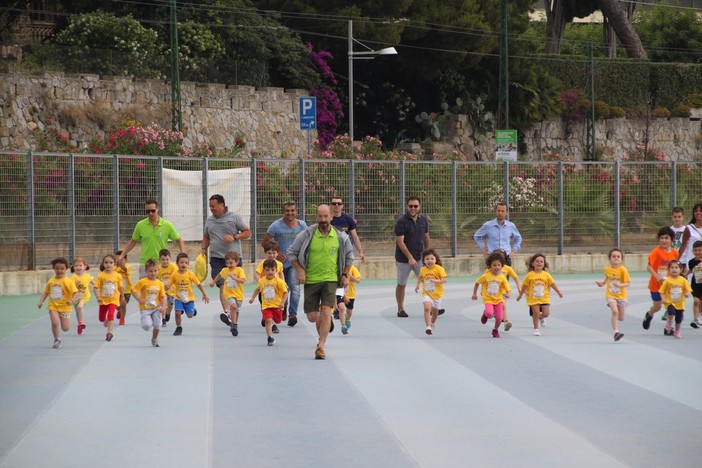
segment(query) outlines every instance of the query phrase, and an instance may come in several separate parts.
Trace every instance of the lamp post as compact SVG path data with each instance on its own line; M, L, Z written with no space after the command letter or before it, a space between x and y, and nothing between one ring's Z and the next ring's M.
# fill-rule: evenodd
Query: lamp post
M348 91L349 101L348 105L349 121L349 128L350 146L353 154L354 128L353 79L353 61L359 59L373 59L377 56L382 55L395 55L398 53L394 47L384 48L376 51L369 48L367 51L353 51L353 45L354 41L364 45L353 38L353 21L349 19L348 24Z

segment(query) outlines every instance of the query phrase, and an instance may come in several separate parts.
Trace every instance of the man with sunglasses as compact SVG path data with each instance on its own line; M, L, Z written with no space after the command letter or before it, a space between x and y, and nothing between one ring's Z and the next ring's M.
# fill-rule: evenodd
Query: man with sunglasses
M131 239L126 246L122 249L122 253L118 256L118 261L122 259L136 246L137 242L142 242L142 250L140 259L139 278L145 277L145 264L149 259L153 259L158 262L160 250L168 248L168 241L173 240L178 242L178 247L180 252L185 252L185 246L184 242L172 223L160 217L158 203L154 200L147 200L145 203L145 210L147 217L136 224Z
M346 233L352 241L358 252L361 263L365 261L365 257L360 239L357 233L357 224L353 217L342 211L344 203L340 197L332 197L330 205L331 205L332 213L333 217L331 221L331 225Z
M397 221L394 229L396 240L395 256L397 271L396 299L397 303L397 317L409 317L404 309L405 289L410 272L414 271L417 278L422 267L421 252L425 249L430 247L429 227L427 219L420 214L421 202L417 196L412 196L407 199L406 206L406 211Z

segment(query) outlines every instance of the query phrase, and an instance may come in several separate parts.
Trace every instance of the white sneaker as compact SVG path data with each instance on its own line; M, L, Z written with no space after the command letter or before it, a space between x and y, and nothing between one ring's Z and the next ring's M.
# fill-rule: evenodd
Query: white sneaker
M534 336L540 336L540 330L538 329L534 329L534 333L533 331Z
M433 330L431 326L427 326L425 332L427 335L431 335L433 334Z
M545 318L540 318L540 325L542 328L545 327Z
M53 347L54 349L58 349L62 347L62 344L60 339L55 339L53 343Z
M159 347L159 344L157 339L152 339L151 342L152 346L155 347Z
M504 329L505 331L509 331L512 327L512 325L513 325L511 321L506 321L504 325Z

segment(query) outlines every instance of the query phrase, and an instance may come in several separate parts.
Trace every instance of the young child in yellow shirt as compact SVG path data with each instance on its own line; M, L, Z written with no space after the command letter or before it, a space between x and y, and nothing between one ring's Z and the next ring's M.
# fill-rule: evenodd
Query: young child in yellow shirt
M49 312L53 337L54 337L53 348L57 349L62 347L62 343L60 337L60 330L67 332L70 328L70 312L74 301L79 299L78 289L73 281L66 276L68 268L68 261L63 258L55 258L51 263L54 275L47 283L45 287L44 292L38 303L38 308L41 309L45 300L49 297L49 302L47 307Z

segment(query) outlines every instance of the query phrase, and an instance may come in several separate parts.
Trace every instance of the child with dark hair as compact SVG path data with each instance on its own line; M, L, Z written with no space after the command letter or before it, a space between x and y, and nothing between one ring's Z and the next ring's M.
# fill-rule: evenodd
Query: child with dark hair
M268 346L273 346L276 340L272 337L273 331L273 325L281 323L283 311L288 294L288 289L285 281L279 278L277 260L268 258L263 263L263 268L264 276L259 280L256 288L253 292L249 302L251 305L259 294L261 294L262 308L262 315L266 332Z
M42 308L44 301L49 297L48 309L50 317L53 337L54 337L53 348L57 349L62 347L60 336L60 330L67 332L70 327L70 314L73 302L78 299L78 289L73 281L66 276L68 269L68 261L64 258L55 258L51 263L54 275L47 283L45 287L44 292L38 303L38 308Z
M671 261L678 259L678 251L673 249L671 245L674 237L674 232L670 227L664 226L659 229L657 236L659 245L649 253L647 270L651 276L648 285L652 301L652 305L645 315L643 322L643 328L647 330L649 329L654 314L661 310L663 304L661 295L659 291L660 286L668 274L668 267Z
M176 314L176 328L173 335L178 336L182 335L182 314L185 313L188 318L192 318L198 314L195 308L195 299L193 291L193 284L199 288L202 294L204 303L209 303L209 298L206 293L201 284L193 272L188 269L189 263L189 258L186 253L180 252L176 259L176 263L178 270L172 275L169 284L165 286L168 290L172 285L175 289L175 300L174 307Z
M425 323L426 327L425 332L428 335L432 335L434 331L439 309L441 309L441 305L444 293L443 285L447 280L447 275L444 269L441 265L441 260L437 252L433 249L429 248L422 251L421 256L423 266L421 267L415 288L415 293L419 293L420 284L422 288L422 297Z
M526 293L534 330L533 335L540 336L540 328L545 327L545 320L550 314L550 289L553 289L561 299L563 296L551 275L547 272L548 264L543 254L538 253L531 256L527 262L529 271L522 282L522 287L516 300L519 301L524 294Z
M611 311L611 324L614 335L614 341L619 341L624 335L619 331L618 322L623 321L625 316L625 312L627 305L627 292L626 288L630 286L631 280L627 269L623 265L623 254L621 250L617 248L612 248L608 255L610 265L604 268L605 281L596 281L597 286L601 287L606 286L606 302Z
M691 291L691 287L686 278L682 274L682 265L680 261L676 260L671 260L668 266L668 275L661 285L659 291L666 306L667 319L664 331L664 335L674 335L677 339L681 338L681 324L683 320L685 305L685 299L690 296ZM673 319L675 322L675 329L673 332Z
M494 316L495 322L492 332L492 338L499 338L499 328L503 320L503 309L504 299L509 297L511 291L508 280L502 271L505 264L505 256L500 252L495 251L487 256L485 262L488 269L485 273L478 278L474 285L472 300L477 300L477 291L479 286L482 286L481 291L482 299L485 307L481 319L481 324L486 324L488 320Z
M690 282L694 301L693 306L693 320L690 326L696 329L702 327L702 319L701 315L702 303L702 241L697 240L693 244L693 252L694 258L688 261L688 267L690 274Z

